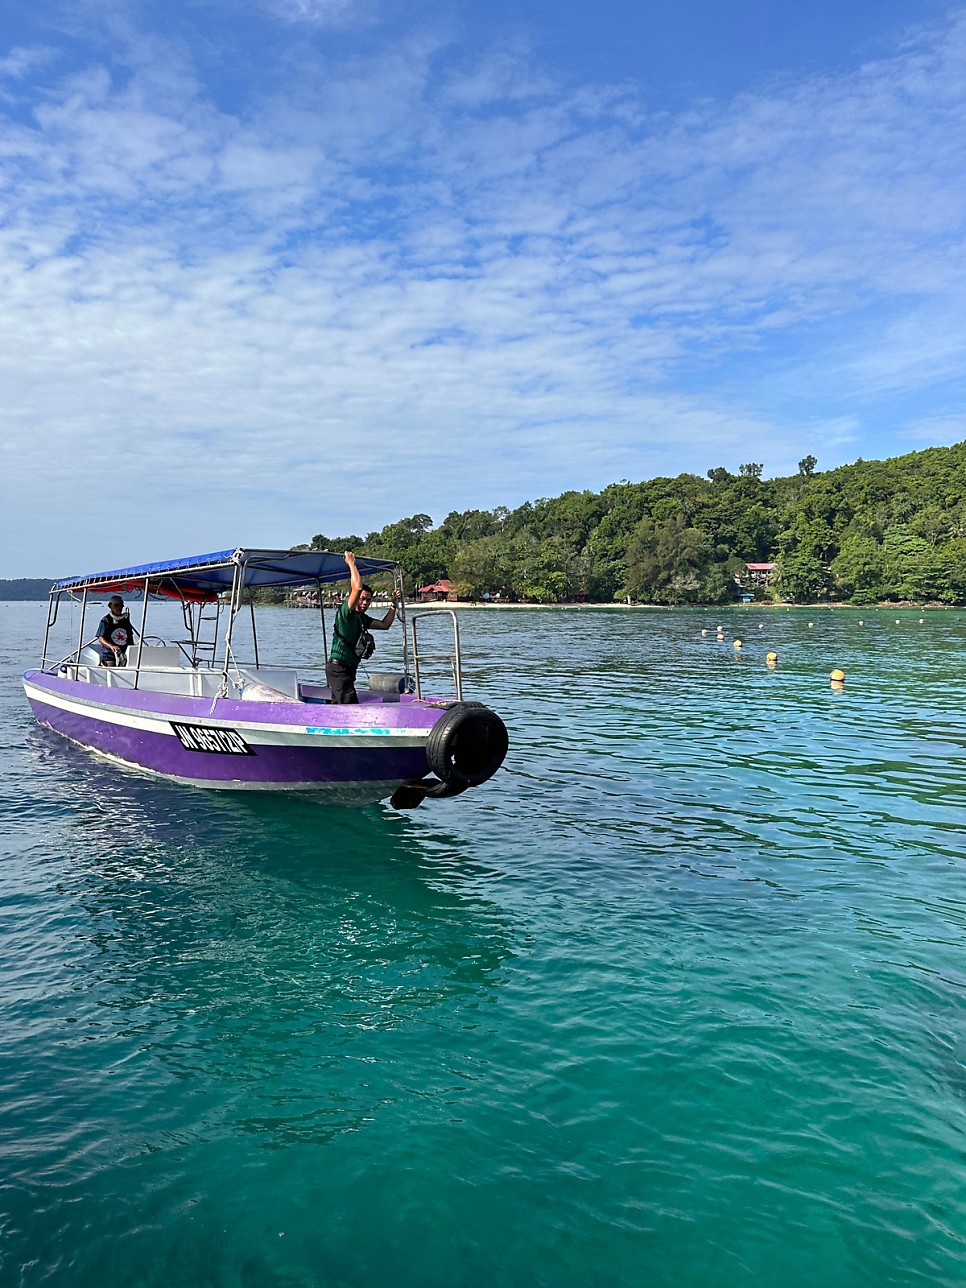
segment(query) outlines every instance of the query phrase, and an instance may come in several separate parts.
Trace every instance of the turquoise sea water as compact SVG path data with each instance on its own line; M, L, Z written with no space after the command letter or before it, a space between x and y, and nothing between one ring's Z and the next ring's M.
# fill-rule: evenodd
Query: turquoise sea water
M124 773L34 726L18 678L35 661L44 605L0 604L0 1285L406 1288L961 1285L966 1264L966 666L966 612L725 610L695 611L481 611L462 614L468 697L489 701L511 728L507 767L483 789L406 814L183 789ZM301 662L314 658L313 614L266 608L262 634ZM847 671L844 690L829 687L832 667Z

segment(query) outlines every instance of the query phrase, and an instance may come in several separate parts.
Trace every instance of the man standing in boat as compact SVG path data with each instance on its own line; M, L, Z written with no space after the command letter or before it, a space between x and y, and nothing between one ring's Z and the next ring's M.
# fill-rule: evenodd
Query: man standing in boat
M122 664L122 659L134 638L134 629L131 624L128 612L120 596L114 595L109 602L109 610L99 623L96 642L100 653L102 666L117 666Z
M350 573L350 593L338 608L335 619L329 657L325 669L333 704L357 704L359 700L355 687L355 679L359 661L370 654L365 649L367 631L372 630L388 630L395 620L398 595L393 591L391 608L382 619L374 620L367 615L373 596L372 588L362 583L353 551L346 551L344 557Z

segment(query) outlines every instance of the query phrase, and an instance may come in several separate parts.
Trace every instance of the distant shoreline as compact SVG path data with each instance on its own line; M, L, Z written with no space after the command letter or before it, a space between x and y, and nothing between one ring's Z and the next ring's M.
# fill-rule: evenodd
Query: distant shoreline
M737 610L744 612L771 611L796 608L817 611L841 610L856 611L896 610L943 611L962 608L966 605L929 602L923 604L910 601L892 602L886 601L869 605L857 605L844 602L801 603L791 602L772 603L686 604L669 605L642 603L633 604L600 602L572 603L525 603L517 602L485 603L476 601L426 602L407 601L407 610L428 608L483 610L487 611L532 609L565 611L584 610L655 611L663 612L679 610L717 612Z
M623 612L718 611L766 612L785 609L868 611L886 610L905 611L944 611L963 609L965 604L947 604L934 601L919 603L912 601L883 601L869 605L856 605L842 601L802 603L790 602L764 602L716 604L685 604L667 605L647 603L591 602L538 603L501 601L496 603L470 600L444 601L423 601L411 600L406 603L407 610L449 610L511 611L528 610L553 611L619 611ZM5 584L0 580L0 603L46 602L49 593L7 596ZM309 604L273 604L266 607L318 608ZM374 605L378 608L383 601L377 600Z

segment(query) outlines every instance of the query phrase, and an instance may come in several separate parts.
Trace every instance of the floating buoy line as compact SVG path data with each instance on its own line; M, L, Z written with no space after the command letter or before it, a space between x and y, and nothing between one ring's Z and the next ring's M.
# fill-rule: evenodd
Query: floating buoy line
M832 688L838 690L844 689L846 677L845 671L837 667L830 672L829 679ZM774 650L769 650L765 655L765 663L769 669L774 669L778 660L778 653ZM716 641L720 643L725 642L724 626L720 625L716 629ZM737 655L743 648L743 641L736 637L733 641L733 649ZM700 632L701 637L706 637L710 634L708 628L702 628ZM758 623L758 630L764 629L764 623ZM864 625L864 620L859 618L858 625ZM808 621L808 627L812 629L813 623Z

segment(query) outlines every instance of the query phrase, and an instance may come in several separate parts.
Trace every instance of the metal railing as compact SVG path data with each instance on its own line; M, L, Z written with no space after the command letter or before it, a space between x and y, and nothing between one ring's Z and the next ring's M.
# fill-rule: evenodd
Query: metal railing
M444 609L437 609L410 614L415 692L417 698L422 698L420 666L421 662L444 660L450 663L457 702L462 700L462 668L458 620L454 610ZM420 653L417 638L417 623L428 618L446 616L452 620L454 645L452 652Z

